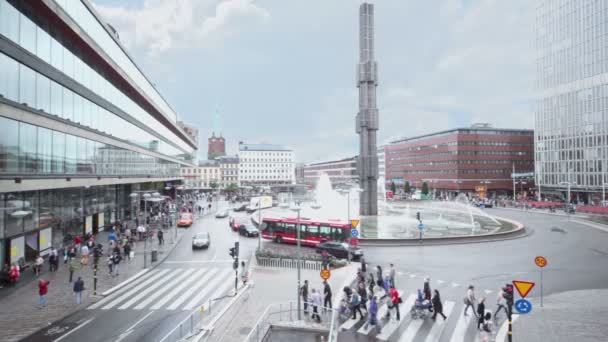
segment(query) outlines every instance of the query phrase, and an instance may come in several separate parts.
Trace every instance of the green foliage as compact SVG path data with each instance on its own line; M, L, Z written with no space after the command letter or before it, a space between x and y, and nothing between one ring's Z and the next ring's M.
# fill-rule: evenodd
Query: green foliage
M217 182L214 181L210 183L210 187L213 189L217 189L219 185Z
M394 194L396 193L396 186L394 182L391 182L390 187L391 192Z
M224 190L224 191L229 192L235 192L239 190L238 185L234 183L230 183Z
M428 195L429 191L429 187L427 183L428 182L423 182L421 192L424 195Z
M409 182L410 181L406 181L404 185L404 192L407 194L411 193L411 186Z

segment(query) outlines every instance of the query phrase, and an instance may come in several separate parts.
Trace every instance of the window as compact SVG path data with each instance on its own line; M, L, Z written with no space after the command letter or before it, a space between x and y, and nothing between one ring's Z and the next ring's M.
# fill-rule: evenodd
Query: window
M307 236L312 237L319 237L319 226L309 225L307 227Z
M65 88L63 88L63 110L61 116L62 117L68 120L73 120L74 118L74 113L73 115L74 107L74 95L69 89Z
M18 101L19 95L19 65L16 61L1 53L0 54L0 93L6 98L10 99L14 101ZM1 4L4 1L0 1ZM3 6L7 6L6 4Z
M15 42L19 42L19 24L20 14L16 8L11 5L8 1L2 0L0 3L0 33Z
M63 99L63 90L62 86L52 81L51 80L50 87L50 110L49 112L55 115L59 116L63 116L63 105L62 107Z
M40 74L36 74L36 97L37 109L40 109L47 113L51 113L51 106L50 102L51 100L50 96L51 88L51 83L50 79L49 79L44 76Z
M294 234L295 236L295 224L290 224L286 223L285 225L284 223L285 233L290 234Z
M23 65L19 65L19 102L24 103L33 108L37 108L36 103L36 75L33 70L28 68Z
M20 33L19 44L34 55L36 54L36 25L28 17L23 14L20 14Z
M0 172L9 172L14 173L18 172L19 137L19 126L17 121L11 120L0 116L0 127L2 127L3 132L0 136Z
M61 132L53 131L52 141L53 145L52 150L52 173L65 173L65 168L64 164L65 162L65 146L66 134Z
M50 64L51 62L51 38L49 34L44 30L40 27L37 27L36 38L37 39L36 46L36 55L44 61Z
M19 145L20 149L19 162L19 167L21 172L37 172L37 158L36 154L37 144L37 127L35 126L24 123L19 123Z
M46 128L38 127L37 151L39 160L39 172L44 173L51 173L52 169L52 131Z

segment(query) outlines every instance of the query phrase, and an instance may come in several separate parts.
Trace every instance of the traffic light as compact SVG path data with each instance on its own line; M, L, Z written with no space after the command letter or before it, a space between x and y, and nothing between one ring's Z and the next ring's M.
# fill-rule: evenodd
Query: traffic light
M239 242L237 242L239 241L235 242L234 248L235 250L235 255L237 259L239 255Z
M504 294L503 292L503 297L504 297L506 301L508 306L513 306L514 302L513 285L510 284L506 284Z
M229 255L233 258L237 255L234 247L233 247L229 249Z
M416 212L416 217L418 221L422 221L421 220L420 212Z

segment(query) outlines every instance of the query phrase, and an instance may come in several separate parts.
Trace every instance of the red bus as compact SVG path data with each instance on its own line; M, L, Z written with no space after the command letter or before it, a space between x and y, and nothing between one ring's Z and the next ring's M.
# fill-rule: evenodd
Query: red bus
M300 219L299 223L300 227L300 240L302 245L315 246L322 242L331 241L348 242L351 237L351 223L337 220L319 221L315 221L304 219ZM264 218L261 231L263 238L273 240L278 243L297 243L296 238L296 224L299 222L294 218Z

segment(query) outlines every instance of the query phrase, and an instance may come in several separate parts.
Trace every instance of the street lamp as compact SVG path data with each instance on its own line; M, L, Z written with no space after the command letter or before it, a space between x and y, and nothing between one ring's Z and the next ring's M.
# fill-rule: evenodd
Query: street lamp
M301 256L300 233L300 216L301 208L300 203L298 200L290 209L295 212L297 212L296 230L297 250L297 306L298 320L301 320L301 298L300 294L301 282Z

